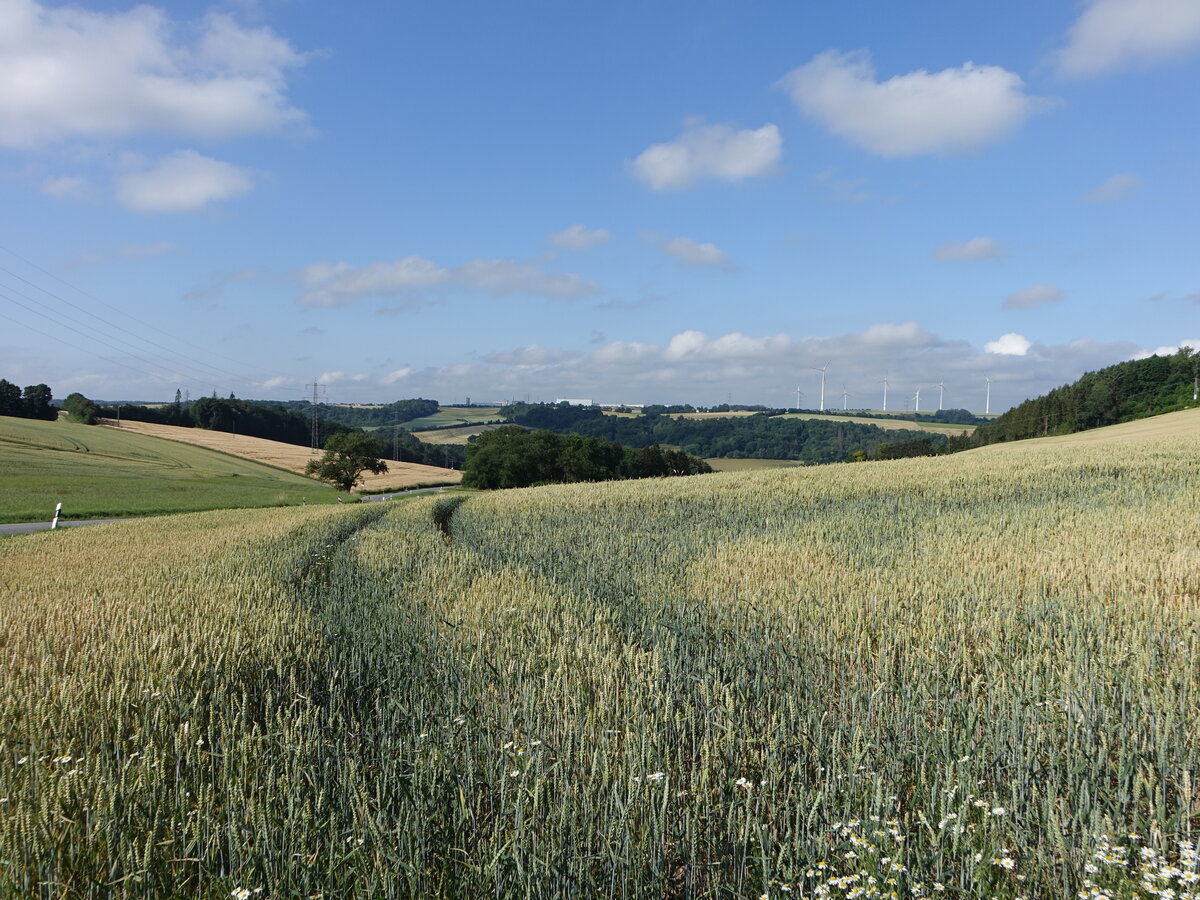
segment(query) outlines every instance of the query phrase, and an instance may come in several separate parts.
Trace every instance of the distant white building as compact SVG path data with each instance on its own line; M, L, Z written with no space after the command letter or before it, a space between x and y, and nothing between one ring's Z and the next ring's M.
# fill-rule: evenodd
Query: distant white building
M560 398L555 401L556 404L565 403L572 405L585 406L593 406L593 399L582 399Z

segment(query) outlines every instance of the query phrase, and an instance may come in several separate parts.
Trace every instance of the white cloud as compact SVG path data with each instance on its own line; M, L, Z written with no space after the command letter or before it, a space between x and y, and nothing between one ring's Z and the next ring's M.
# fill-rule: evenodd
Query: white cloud
M292 383L292 380L284 376L275 376L264 381L260 386L264 389L269 390L273 390L288 384Z
M575 224L561 231L549 235L548 240L554 246L560 249L580 251L611 241L611 233L605 229L590 229L582 224Z
M361 268L354 268L343 262L333 264L322 262L309 265L298 273L299 279L311 288L296 300L300 305L314 307L334 307L346 305L363 296L391 296L409 289L430 287L449 281L450 273L433 262L418 256L409 256L397 260L374 263Z
M116 196L122 206L140 212L192 212L201 210L214 202L234 198L250 191L253 184L250 171L187 149L163 158L150 167L118 176L116 180Z
M1200 352L1200 338L1181 339L1176 345L1161 346L1152 350L1142 350L1132 356L1133 359L1141 359L1148 358L1152 356L1170 356L1178 353L1180 349L1185 348Z
M1111 176L1099 186L1084 193L1083 200L1088 203L1095 204L1111 202L1124 198L1136 190L1140 185L1140 178L1134 173L1119 173Z
M385 385L390 385L407 378L414 373L414 369L410 367L404 367L392 371L381 378L380 382Z
M1064 292L1058 286L1042 284L1019 290L1007 296L1001 305L1005 308L1012 309L1031 309L1045 304L1059 302L1064 298Z
M466 263L456 269L454 273L455 280L481 291L501 296L517 293L523 293L541 296L551 299L576 299L596 293L599 287L593 282L585 280L574 274L548 272L537 267L519 263L511 259L478 259Z
M51 196L63 198L77 198L85 196L89 191L89 185L86 179L81 177L63 176L61 177L48 177L41 182L40 189L42 193Z
M964 241L944 243L934 251L935 258L940 261L957 260L974 260L997 259L1004 257L1007 253L996 241L989 237L976 237Z
M1020 76L996 66L977 66L971 62L935 73L920 70L878 83L868 53L827 51L786 75L778 85L788 91L800 111L820 121L827 129L880 156L899 157L935 153L957 153L977 150L1016 131L1044 102L1026 94Z
M669 256L679 260L690 266L701 266L718 265L728 262L728 256L713 243L700 243L685 237L675 237L662 242L661 246L664 253Z
M817 174L814 180L815 185L828 196L836 202L856 204L872 199L872 195L866 188L867 182L866 178L840 178L835 169L826 169Z
M603 366L615 365L626 366L632 366L649 359L659 358L662 349L655 345L638 342L630 342L614 341L597 348L590 356L591 360Z
M485 361L510 366L540 368L565 362L578 358L580 354L576 352L542 347L538 343L505 351L500 351L488 354L483 357Z
M591 295L599 289L595 284L570 273L554 273L509 259L473 260L453 269L443 268L433 261L417 256L409 256L397 260L377 262L357 269L344 262L333 263L321 262L304 267L295 276L309 289L295 300L304 307L341 307L367 296L390 296L445 284L459 284L490 294L501 296L517 293L527 293L553 299L574 299ZM424 304L414 301L407 308Z
M341 371L330 371L322 373L316 380L316 383L321 384L329 384L340 381L345 377L345 373Z
M705 125L701 120L686 121L683 133L675 141L651 145L629 164L633 175L653 190L660 191L682 190L706 179L738 182L750 177L766 175L776 171L782 152L782 139L776 125L767 124L758 129L735 131L729 124Z
M0 31L0 146L27 148L71 138L98 139L141 133L168 133L208 139L271 131L305 122L305 114L287 103L286 71L302 64L306 57L267 27L243 27L228 15L212 12L197 23L172 22L162 10L146 5L115 13L88 11L72 5L53 8L31 0L5 0L0 6L4 26ZM179 38L182 34L197 34L190 43Z
M1073 76L1087 76L1134 66L1147 66L1180 56L1200 45L1200 4L1193 0L1092 0L1068 31L1067 44L1058 54L1058 65L1062 73Z
M1024 356L1028 354L1033 344L1023 336L1017 333L1006 333L996 340L984 344L985 353L1008 356Z
M936 335L919 326L915 321L900 324L882 323L872 325L858 336L861 343L874 347L908 348L927 347L937 343Z

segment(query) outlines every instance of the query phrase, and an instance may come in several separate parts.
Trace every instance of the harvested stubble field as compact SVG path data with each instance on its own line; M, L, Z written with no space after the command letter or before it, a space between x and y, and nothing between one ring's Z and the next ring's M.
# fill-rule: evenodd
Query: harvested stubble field
M1200 772L1200 438L1194 434L1107 443L835 467L775 470L414 500L397 507L208 513L28 537L0 544L0 653L0 895L55 897L265 896L374 897L988 897L1147 896L1144 886L1185 897L1195 876L1196 779Z
M316 458L310 448L265 439L198 428L189 428L126 420L119 427L124 430L201 446L302 474L309 460ZM387 461L388 471L380 475L364 473L361 489L370 492L397 490L418 485L456 484L461 481L462 473L456 470L405 462ZM103 420L106 425L115 424L110 420Z

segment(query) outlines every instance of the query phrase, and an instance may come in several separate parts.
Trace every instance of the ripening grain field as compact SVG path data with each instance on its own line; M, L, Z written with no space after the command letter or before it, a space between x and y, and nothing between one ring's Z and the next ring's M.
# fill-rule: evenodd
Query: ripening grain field
M0 551L0 895L18 897L951 897L1189 896L1198 877L1193 841L1200 826L1200 437L1175 436L1062 449L738 473L413 500L393 506L204 513L4 540Z

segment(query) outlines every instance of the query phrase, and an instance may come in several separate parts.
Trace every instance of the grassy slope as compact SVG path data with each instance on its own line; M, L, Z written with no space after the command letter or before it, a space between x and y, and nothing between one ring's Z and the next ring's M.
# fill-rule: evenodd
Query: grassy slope
M312 480L267 466L209 450L130 432L58 421L54 423L0 416L0 522L47 521L60 501L66 518L106 517L238 507L253 507L336 502L336 492Z
M1159 438L1182 437L1200 435L1200 407L1071 434L997 443L966 452L973 454L1016 453L1039 452L1044 449L1073 450L1081 448L1128 443L1137 443Z

